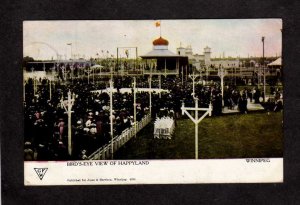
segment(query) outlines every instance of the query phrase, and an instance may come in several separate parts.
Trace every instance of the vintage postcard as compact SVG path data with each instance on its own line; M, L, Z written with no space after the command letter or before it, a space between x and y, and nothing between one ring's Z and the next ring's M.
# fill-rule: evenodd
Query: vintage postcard
M282 32L283 24L281 19L215 19L165 20L147 20L23 21L23 64L24 140L24 182L25 186L48 185L167 184L214 183L260 183L283 182L283 91Z

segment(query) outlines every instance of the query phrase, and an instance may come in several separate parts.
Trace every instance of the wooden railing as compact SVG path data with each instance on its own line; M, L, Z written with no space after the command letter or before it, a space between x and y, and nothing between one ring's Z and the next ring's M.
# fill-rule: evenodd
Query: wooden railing
M134 125L131 127L124 130L121 135L117 136L113 138L113 149L110 148L112 148L112 144L111 141L107 144L97 150L88 157L89 160L101 160L108 159L111 157L112 151L115 152L126 143L142 129L151 121L151 117L150 114L148 114L142 118L142 120L136 123L136 131Z

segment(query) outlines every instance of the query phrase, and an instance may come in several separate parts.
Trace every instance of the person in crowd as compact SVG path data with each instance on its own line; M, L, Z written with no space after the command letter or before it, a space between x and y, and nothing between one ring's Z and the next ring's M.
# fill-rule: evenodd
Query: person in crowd
M25 146L24 153L24 159L29 160L34 160L33 154L33 150L35 150L39 159L68 159L68 143L66 136L68 128L65 120L67 116L64 109L60 105L62 96L67 96L67 92L70 90L76 94L71 117L73 146L74 150L73 158L82 159L82 150L85 150L85 155L88 156L100 147L105 145L111 140L110 125L110 97L106 90L109 86L108 79L104 79L100 80L96 83L88 83L86 78L75 78L71 81L63 78L62 70L66 68L60 67L58 71L60 78L65 80L65 82L57 82L53 91L52 89L52 98L49 100L49 87L46 83L39 86L34 97L32 80L28 79L28 84L26 88L26 96L24 106L25 133L26 139L33 143L29 146ZM152 92L152 118L161 115L172 115L176 121L181 115L181 110L182 102L189 107L193 107L195 104L192 94L192 86L191 81L182 83L180 77L162 77L161 88L168 92L162 92L160 98L158 93ZM133 109L134 99L132 87L133 78L128 76L120 77L114 76L114 85L117 91L113 93L113 118L114 136L120 135L126 129L131 127L133 123L134 107ZM217 116L222 114L222 100L221 89L219 85L206 85L196 84L195 89L195 95L199 100L199 107L208 107L211 102L213 106L213 115ZM242 94L233 86L227 86L224 91L224 106L233 109L237 104L241 112L247 113L247 99L249 96L247 91L243 91ZM136 120L141 120L149 111L149 92L136 92L137 113ZM148 87L148 76L142 77L137 77L137 87ZM260 95L257 87L251 97L258 103ZM158 78L153 77L152 82L152 88L159 88L159 83ZM121 88L129 88L128 92L121 92ZM281 108L280 102L278 102L277 110ZM172 113L164 113L164 110L172 111Z

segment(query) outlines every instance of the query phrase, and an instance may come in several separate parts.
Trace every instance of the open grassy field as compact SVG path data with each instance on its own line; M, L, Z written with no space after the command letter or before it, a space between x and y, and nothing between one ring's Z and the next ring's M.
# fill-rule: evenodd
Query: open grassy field
M282 125L283 115L281 112L268 114L264 112L262 113L240 114L206 118L199 124L199 159L249 158L268 157L283 157L283 123ZM174 137L170 140L164 139L153 139L153 123L150 124L137 134L137 137L132 139L117 151L114 157L116 159L194 159L195 155L195 144L194 125L190 119L182 119L177 121Z

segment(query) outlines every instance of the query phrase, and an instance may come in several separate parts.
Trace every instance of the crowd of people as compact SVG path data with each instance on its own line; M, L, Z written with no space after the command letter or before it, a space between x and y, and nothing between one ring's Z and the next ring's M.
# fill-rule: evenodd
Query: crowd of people
M73 82L63 83L56 82L55 89L53 87L50 100L49 81L46 79L40 79L36 90L34 92L33 79L28 79L24 89L26 93L24 103L25 140L24 155L25 160L54 160L85 159L96 150L100 147L108 143L111 138L110 127L110 101L109 94L101 91L109 87L108 79L103 79L94 83L89 83L84 79L74 79ZM176 121L181 115L181 108L183 101L187 107L194 107L194 99L192 94L192 81L184 82L178 77L167 77L161 76L161 88L168 91L160 94L154 91L152 94L152 118L165 116L164 111L171 111L172 116ZM133 125L134 121L134 116L133 77L114 77L114 86L118 92L113 93L113 135L116 136L121 134L123 130ZM248 90L248 89L239 90L233 86L226 86L224 90L224 105L230 109L238 109L243 113L247 113L247 105L248 99L254 102L258 102L261 95L259 89ZM196 84L195 89L195 95L199 100L199 107L208 107L211 102L213 108L213 115L217 116L222 114L222 98L220 86L219 84L206 85ZM71 127L72 133L73 149L71 157L68 153L68 138L67 115L61 103L62 98L66 99L68 90L75 94L75 100L72 109ZM149 112L149 92L138 92L136 95L136 120L139 121ZM149 87L148 77L137 77L137 83L136 87L145 88ZM152 79L152 88L158 88L160 83L156 75ZM123 93L119 92L121 88L131 88L130 92Z

